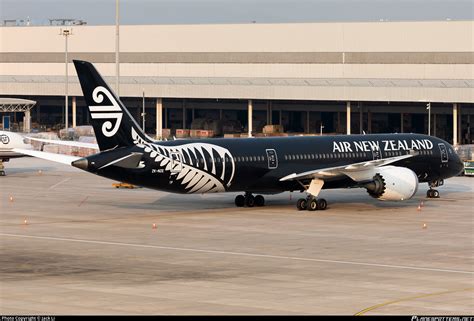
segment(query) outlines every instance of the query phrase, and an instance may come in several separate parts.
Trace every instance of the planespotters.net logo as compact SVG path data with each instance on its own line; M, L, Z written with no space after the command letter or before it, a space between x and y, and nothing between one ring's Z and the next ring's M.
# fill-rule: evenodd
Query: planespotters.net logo
M421 316L423 317L416 316L412 316L411 321L474 321L474 317L472 316Z

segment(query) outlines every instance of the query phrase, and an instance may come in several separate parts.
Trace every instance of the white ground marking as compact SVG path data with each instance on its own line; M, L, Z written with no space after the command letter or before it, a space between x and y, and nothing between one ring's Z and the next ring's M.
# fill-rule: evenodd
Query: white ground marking
M223 251L173 247L152 245L128 243L91 240L43 236L24 235L18 234L0 233L0 236L33 239L74 242L79 243L94 244L118 246L167 250L182 251L229 255L266 258L273 259L280 259L326 263L366 266L371 267L377 267L397 269L438 272L450 273L467 274L474 275L474 271L469 271L433 268L426 267L406 266L359 262L337 260L333 260L310 258L283 256L239 252Z
M65 179L49 187L49 189L53 189L61 184L66 182L70 180L72 178L65 178Z

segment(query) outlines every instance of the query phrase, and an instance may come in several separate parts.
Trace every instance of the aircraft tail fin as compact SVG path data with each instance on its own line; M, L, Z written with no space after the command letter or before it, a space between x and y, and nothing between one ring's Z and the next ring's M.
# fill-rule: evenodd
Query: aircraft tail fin
M90 114L91 124L93 126L100 151L122 147L135 145L134 141L137 135L145 141L151 141L151 139L145 134L124 105L107 84L99 73L91 63L85 61L73 60L77 72L85 100Z

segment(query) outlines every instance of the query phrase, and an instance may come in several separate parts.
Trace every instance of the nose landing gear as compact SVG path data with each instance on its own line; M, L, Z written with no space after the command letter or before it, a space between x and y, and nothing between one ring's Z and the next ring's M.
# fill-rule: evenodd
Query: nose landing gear
M429 189L427 192L426 197L429 198L440 198L440 194L438 190L434 189L434 187L438 187L444 185L444 180L436 180L428 183L429 185Z
M427 198L439 198L440 196L439 191L434 189L429 189L427 192Z

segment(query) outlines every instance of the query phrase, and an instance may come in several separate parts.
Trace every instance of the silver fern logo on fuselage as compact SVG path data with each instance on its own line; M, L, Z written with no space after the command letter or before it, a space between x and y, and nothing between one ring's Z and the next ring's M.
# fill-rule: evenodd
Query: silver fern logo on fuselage
M231 185L235 172L235 163L232 155L227 149L217 145L206 143L189 143L173 146L168 146L146 142L132 129L132 137L136 146L143 149L157 163L158 167L170 175L170 181L183 187L183 192L190 193L202 193L223 192ZM180 155L174 159L173 155Z
M112 105L105 105L89 106L89 111L90 109L92 119L104 119L108 120L102 124L102 134L107 137L111 137L116 134L120 126L123 114L121 109L119 105L112 94L104 87L99 86L94 89L92 96L95 103L100 104L104 103L104 94L108 99Z

